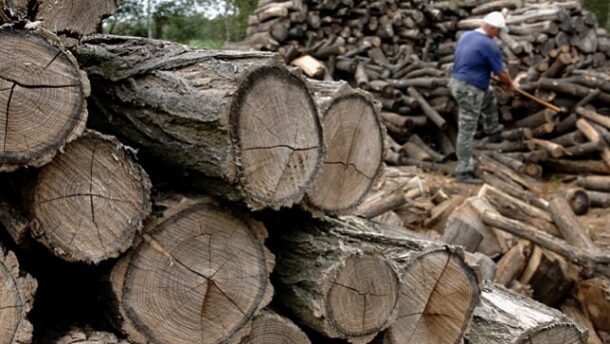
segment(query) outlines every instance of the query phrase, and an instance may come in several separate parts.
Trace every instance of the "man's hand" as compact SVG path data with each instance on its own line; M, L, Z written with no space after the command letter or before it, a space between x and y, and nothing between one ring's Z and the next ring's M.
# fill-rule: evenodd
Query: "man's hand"
M498 73L498 79L499 79L501 83L505 85L508 91L513 92L514 92L517 88L509 74L507 70L503 70L499 75Z

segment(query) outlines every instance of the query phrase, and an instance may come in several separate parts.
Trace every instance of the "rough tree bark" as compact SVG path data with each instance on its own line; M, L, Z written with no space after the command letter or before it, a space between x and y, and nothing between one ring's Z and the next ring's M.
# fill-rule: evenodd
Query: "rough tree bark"
M0 56L0 146L0 171L11 171L23 166L38 167L49 162L62 146L75 138L83 131L87 117L86 103L85 98L90 94L88 78L80 70L74 57L59 45L55 36L42 30L31 31L2 28L0 32L0 45L2 49Z
M289 228L282 228L282 233L273 246L278 257L276 271L279 283L275 285L281 302L301 322L330 338L341 338L354 343L368 343L380 332L392 324L398 311L398 300L400 285L398 275L391 263L374 244L348 236L332 230L342 226L341 221L326 219L305 221Z
M66 145L63 153L55 157L53 161L41 169L34 186L27 197L26 205L33 223L32 234L56 255L68 261L80 261L97 263L103 260L117 256L131 247L136 232L142 228L142 223L150 211L150 194L151 184L146 173L134 160L134 152L120 143L116 138L104 135L88 130L82 137Z
M5 253L4 248L0 245L0 343L5 344L21 343L26 344L31 344L33 328L27 317L28 312L32 309L35 294L37 287L37 281L29 275L20 270L18 261L14 253L9 251Z
M241 198L252 208L289 206L300 201L318 169L323 156L322 131L318 112L303 80L290 72L275 59L273 54L262 52L240 52L203 50L166 42L145 39L107 36L92 36L85 39L75 49L81 63L97 86L94 95L96 107L105 114L117 135L128 143L141 149L143 155L153 159L155 164L174 166L183 172L194 171L202 174L201 181L207 190L226 197Z
M211 199L189 200L179 199L157 204L166 209L162 215L151 220L139 245L117 263L110 276L112 299L117 310L114 324L127 334L130 342L144 344L150 342L167 344L208 343L238 343L248 332L245 327L256 313L270 302L273 290L268 277L274 265L274 256L262 245L267 233L265 227L241 213Z
M345 214L350 212L362 203L371 186L375 183L382 171L384 154L384 131L380 121L379 110L374 104L372 97L367 93L352 89L344 82L318 82L313 82L314 97L323 117L323 123L326 152L324 162L310 189L306 193L306 204L315 210L319 210L327 214Z

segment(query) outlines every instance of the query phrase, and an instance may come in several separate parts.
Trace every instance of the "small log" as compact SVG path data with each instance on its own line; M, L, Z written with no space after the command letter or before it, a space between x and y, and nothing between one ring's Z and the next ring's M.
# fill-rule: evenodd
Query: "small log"
M488 201L498 212L504 216L531 224L550 234L555 235L559 233L557 229L552 223L552 217L547 211L533 206L517 198L511 196L495 188L485 184L479 191L478 196L479 197Z
M89 96L90 88L89 81L79 67L73 56L60 45L52 34L41 31L23 31L3 27L0 31L0 44L2 51L0 58L0 65L5 66L0 73L0 114L4 124L0 139L4 146L0 154L0 171L12 171L24 166L39 167L49 162L58 151L68 142L73 140L83 132L87 118L87 103L85 99Z
M562 197L554 197L549 203L549 209L554 221L559 229L563 238L570 244L585 250L595 250L596 247L586 233L580 224L568 202Z
M559 311L544 305L538 302L520 295L496 284L487 283L481 286L481 304L476 308L471 328L466 335L466 340L471 344L544 343L552 342L559 344L586 344L586 332Z
M553 139L551 139L551 142L558 144L562 146L567 147L577 145L583 143L587 141L585 136L583 135L581 131L577 130L560 136ZM575 119L574 124L575 125L576 124L576 120Z
M430 217L424 221L423 225L428 228L432 229L436 229L441 232L447 225L448 219L454 210L463 203L465 198L461 195L457 195L444 202L443 202L431 209Z
M610 176L579 176L576 182L576 184L586 189L600 191L610 192Z
M565 151L566 155L573 158L577 157L590 155L594 153L598 153L606 145L601 141L590 141L585 143L579 144L566 148Z
M429 161L433 160L431 155L428 152L418 145L410 141L408 141L402 145L400 153L409 158L422 161Z
M517 172L525 174L532 177L538 178L542 176L542 169L539 165L531 163L524 163L524 162L498 152L492 152L491 157L503 164L510 167L512 169Z
M27 317L33 306L35 293L37 288L37 281L30 275L21 270L16 255L11 251L5 251L2 245L0 247L0 280L2 283L2 292L0 295L0 319L2 319L0 335L0 343L21 343L28 344L32 343L33 328Z
M548 202L542 198L539 197L524 189L519 185L509 180L505 180L496 176L497 175L487 172L483 172L482 179L488 184L518 199L520 199L531 205L540 208L538 209L546 210L548 207Z
M610 193L606 192L591 191L587 191L587 194L590 201L591 206L605 208L610 207Z
M559 145L547 140L533 138L528 141L528 145L531 145L530 150L534 150L536 146L538 146L544 149L549 153L551 157L555 158L559 158L565 155L565 149L563 146Z
M583 117L600 124L604 126L605 127L610 129L610 118L606 116L604 116L592 110L587 109L583 107L577 107L575 111L580 115Z
M553 170L557 172L568 173L577 175L587 173L591 174L595 174L610 175L610 168L604 162L596 160L578 160L556 159L549 159L545 161L545 164L549 170Z
M406 90L411 96L417 100L422 110L435 125L441 130L445 130L447 126L445 119L440 116L428 103L414 87L410 87Z
M501 174L514 181L523 187L534 192L534 193L539 194L541 193L543 186L541 182L533 178L516 173L502 163L498 162L491 158L483 154L478 154L477 159L479 160L481 169L485 170L492 173Z

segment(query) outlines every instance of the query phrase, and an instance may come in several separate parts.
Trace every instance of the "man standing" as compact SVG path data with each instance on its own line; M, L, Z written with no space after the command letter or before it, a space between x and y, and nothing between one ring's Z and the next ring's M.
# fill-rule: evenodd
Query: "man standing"
M499 123L496 97L490 86L490 77L492 72L497 75L502 83L506 85L509 91L514 91L513 82L503 63L500 50L493 38L497 36L500 30L507 30L503 15L499 12L492 12L484 17L482 26L478 29L464 33L460 38L456 47L453 71L448 87L459 106L458 119L458 127L457 150L458 164L456 169L458 182L478 184L482 182L474 175L473 142L480 114L483 118L483 130L489 137L489 142L499 142L502 127Z

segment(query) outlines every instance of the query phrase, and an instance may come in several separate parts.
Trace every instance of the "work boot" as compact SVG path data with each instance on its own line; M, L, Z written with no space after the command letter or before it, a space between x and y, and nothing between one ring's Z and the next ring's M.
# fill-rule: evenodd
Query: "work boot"
M472 184L483 184L482 180L478 179L474 173L472 172L463 172L458 174L456 179L459 183Z

